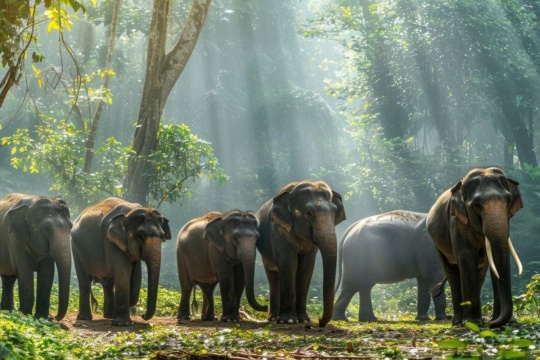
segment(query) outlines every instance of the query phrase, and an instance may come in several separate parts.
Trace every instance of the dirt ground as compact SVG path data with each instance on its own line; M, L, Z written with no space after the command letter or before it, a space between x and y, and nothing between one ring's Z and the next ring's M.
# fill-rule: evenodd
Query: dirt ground
M68 313L60 323L61 327L67 330L73 331L84 337L93 337L102 336L107 333L113 334L119 332L138 332L141 330L151 330L152 326L160 325L164 327L175 327L182 332L201 331L213 332L225 328L231 327L231 323L216 321L211 322L196 320L183 322L178 325L175 317L154 317L148 321L142 320L140 316L132 316L133 326L125 327L111 326L111 319L105 319L99 314L93 314L94 320L82 321L76 319L76 312ZM298 334L323 335L335 337L344 337L348 331L344 329L328 324L325 328L320 328L317 323L307 324L280 324L272 323L273 330L289 334ZM253 321L245 320L237 323L241 329L248 330L256 330L261 329L271 323L264 321Z

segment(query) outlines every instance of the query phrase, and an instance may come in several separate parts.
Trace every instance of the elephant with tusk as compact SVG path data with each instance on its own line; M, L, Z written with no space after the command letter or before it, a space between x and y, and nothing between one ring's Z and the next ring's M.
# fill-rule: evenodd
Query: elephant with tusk
M494 294L494 302L493 313L489 324L492 328L504 326L512 317L513 306L511 290L510 255L515 259L520 275L522 271L522 266L508 234L510 230L509 221L523 205L517 181L509 179L499 167L478 167L472 169L459 181L454 186L443 193L430 210L427 219L427 228L435 244L440 261L451 289L454 314L453 325L459 325L467 321L482 324L480 292L489 265L490 268Z

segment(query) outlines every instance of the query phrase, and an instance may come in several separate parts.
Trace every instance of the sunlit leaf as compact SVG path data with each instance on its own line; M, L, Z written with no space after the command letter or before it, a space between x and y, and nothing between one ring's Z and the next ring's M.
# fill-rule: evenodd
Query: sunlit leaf
M438 344L439 347L444 348L460 349L464 349L466 347L466 343L462 341L454 339L447 339L440 341Z
M477 333L481 330L480 329L478 325L472 322L468 321L466 321L464 325L466 327Z
M528 339L516 338L515 338L509 341L509 343L510 345L519 347L523 348L527 348L536 344L532 341Z
M500 352L499 357L501 359L511 359L522 358L526 356L526 352L520 351L506 350L504 350Z

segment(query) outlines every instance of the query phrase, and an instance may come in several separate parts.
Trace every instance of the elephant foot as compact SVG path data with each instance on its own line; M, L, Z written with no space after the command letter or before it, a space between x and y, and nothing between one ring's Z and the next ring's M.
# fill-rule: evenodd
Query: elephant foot
M293 324L298 322L298 320L296 316L288 315L286 314L282 314L278 316L277 321L278 324Z
M420 321L428 321L430 320L429 316L425 315L417 315L415 319L415 320Z
M442 315L436 315L435 320L436 321L443 321L452 319L452 316L444 314Z
M377 317L373 316L362 316L360 317L359 318L359 322L376 322L378 321Z
M92 320L93 318L91 314L83 314L79 313L77 316L77 320Z
M311 322L310 318L306 315L300 315L302 316L298 316L298 323L305 323L303 324L309 323Z
M131 319L129 318L116 318L110 323L114 326L123 326L123 327L127 326L131 326L133 323Z
M104 312L103 317L106 319L114 319L114 312Z
M228 317L222 316L220 320L222 322L238 322L240 321L239 318L235 317Z
M214 315L205 315L201 317L201 320L204 321L215 321L216 319Z
M45 319L49 321L53 321L54 317L47 313L36 313L34 317L37 319Z
M343 313L338 313L340 314L335 313L332 317L332 320L337 321L344 321L348 322L349 321L345 314Z
M177 318L177 323L179 323L183 321L189 321L191 320L189 315L187 316L182 316L178 315Z

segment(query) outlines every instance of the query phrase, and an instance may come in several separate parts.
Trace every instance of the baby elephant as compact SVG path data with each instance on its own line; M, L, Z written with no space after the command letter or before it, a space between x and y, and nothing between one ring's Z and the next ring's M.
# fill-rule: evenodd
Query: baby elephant
M334 307L333 320L347 320L345 311L353 295L360 292L360 302L359 321L378 321L373 312L371 298L371 291L375 284L383 283L387 284L399 282L411 278L416 278L418 283L418 291L417 320L429 320L427 314L430 304L430 295L429 291L444 279L444 274L440 265L433 242L426 228L426 218L427 214L398 210L366 218L358 221L347 229L340 244L338 259L338 268L339 273L336 288L338 288L343 274L340 295ZM448 319L445 312L446 302L445 294L433 298L437 320Z
M203 307L202 320L214 320L214 312L213 291L219 281L223 309L221 321L238 321L241 295L246 285L246 295L249 303L256 311L267 311L267 306L258 305L254 293L254 273L256 254L256 242L259 235L257 231L258 222L253 213L235 210L226 213L212 212L188 222L179 232L177 240L177 261L179 278L181 289L181 300L177 316L178 322L190 319L189 302L190 295L194 286L198 285L203 291Z

